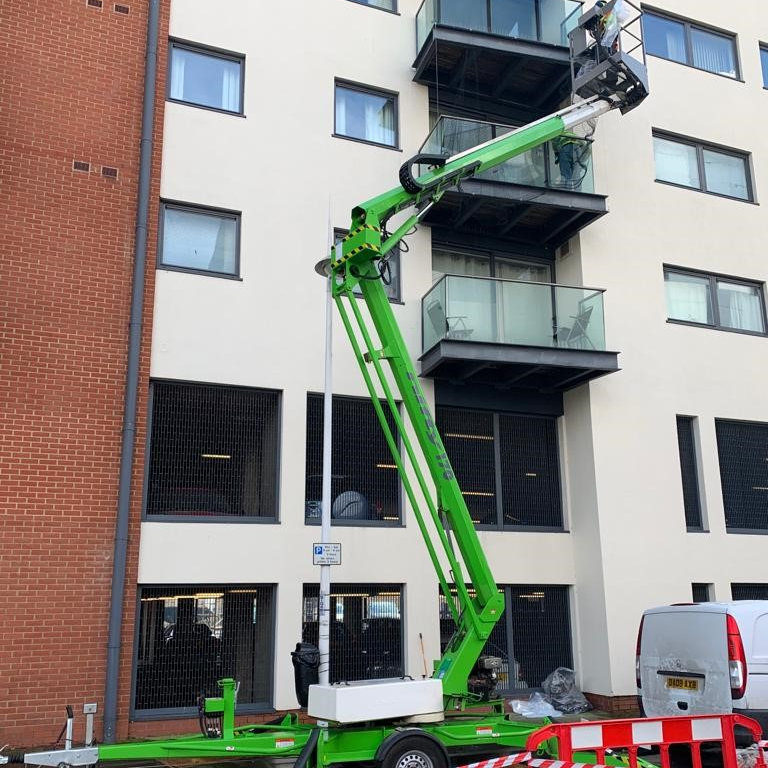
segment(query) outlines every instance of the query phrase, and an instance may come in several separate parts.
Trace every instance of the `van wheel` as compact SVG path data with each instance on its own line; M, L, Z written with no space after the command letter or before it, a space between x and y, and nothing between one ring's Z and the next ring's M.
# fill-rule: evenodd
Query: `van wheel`
M443 753L432 740L423 736L414 735L400 740L390 749L381 763L381 768L448 768L447 762Z

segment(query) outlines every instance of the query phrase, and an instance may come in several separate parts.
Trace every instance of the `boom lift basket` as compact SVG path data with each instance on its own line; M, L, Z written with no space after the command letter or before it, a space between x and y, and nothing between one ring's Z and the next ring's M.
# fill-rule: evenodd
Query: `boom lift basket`
M642 15L640 9L629 0L610 0L601 5L597 4L580 17L578 24L569 34L572 93L576 96L586 98L597 96L608 98L618 93L623 95L620 111L624 114L639 104L648 94L647 74L640 19Z

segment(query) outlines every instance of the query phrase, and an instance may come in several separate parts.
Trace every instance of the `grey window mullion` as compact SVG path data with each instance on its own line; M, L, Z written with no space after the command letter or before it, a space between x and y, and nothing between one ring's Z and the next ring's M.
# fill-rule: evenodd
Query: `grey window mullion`
M702 144L696 143L697 162L699 170L700 188L703 191L707 191L708 184L707 183L706 172L703 153L704 149Z
M535 12L536 38L538 41L542 41L541 9L541 0L535 0L534 4Z
M691 66L693 66L693 47L691 33L691 24L685 21L684 26L685 35L686 51L686 63Z
M497 525L501 530L504 524L503 515L503 511L501 465L500 430L499 415L496 411L493 416L494 452L494 465L495 491L497 518Z
M713 316L713 323L715 327L721 327L718 296L718 280L716 276L709 276L710 292L712 298Z

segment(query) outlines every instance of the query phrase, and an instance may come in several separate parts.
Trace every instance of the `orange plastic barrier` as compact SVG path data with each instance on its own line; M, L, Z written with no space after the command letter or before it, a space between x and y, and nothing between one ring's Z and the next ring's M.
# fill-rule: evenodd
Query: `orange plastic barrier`
M526 750L533 752L545 741L552 739L557 740L559 761L540 761L538 768L566 768L561 762L573 764L573 752L593 752L597 764L604 764L607 751L617 749L627 749L631 768L638 768L637 758L639 746L653 745L659 747L662 768L670 768L669 748L674 745L686 745L690 747L693 768L702 768L701 743L721 743L724 768L738 768L734 732L735 726L740 726L752 733L755 742L760 743L763 731L756 721L741 715L704 715L698 716L592 721L572 723L553 723L535 731L527 740ZM757 749L756 768L767 768L762 749Z

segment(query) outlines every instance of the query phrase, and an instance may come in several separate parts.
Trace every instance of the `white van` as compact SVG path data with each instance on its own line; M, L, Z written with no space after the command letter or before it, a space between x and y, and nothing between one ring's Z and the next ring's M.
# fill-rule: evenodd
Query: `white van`
M644 612L637 639L636 675L639 695L644 715L651 717L657 716L740 713L755 718L768 733L768 601L714 602L657 607Z

